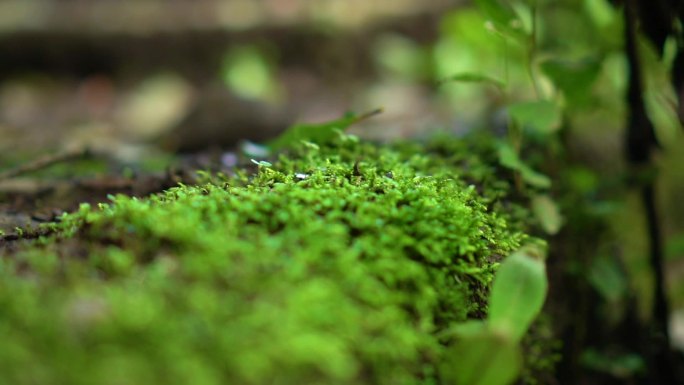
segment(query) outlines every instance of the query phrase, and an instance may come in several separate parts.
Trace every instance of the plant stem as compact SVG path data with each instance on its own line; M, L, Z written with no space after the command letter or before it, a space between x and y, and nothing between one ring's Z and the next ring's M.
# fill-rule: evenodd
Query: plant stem
M535 72L535 66L537 50L537 31L538 27L537 16L537 8L536 3L530 7L531 19L531 29L530 36L528 44L528 66L527 64L528 75L532 83L537 99L541 98L541 88L537 77Z

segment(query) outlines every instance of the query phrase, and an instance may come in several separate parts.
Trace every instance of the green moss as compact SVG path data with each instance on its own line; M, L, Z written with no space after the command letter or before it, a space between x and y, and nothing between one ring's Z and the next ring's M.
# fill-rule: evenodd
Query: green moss
M499 259L522 244L526 214L510 200L509 184L487 157L494 153L477 141L438 140L428 145L407 144L379 147L343 135L330 146L302 145L258 172L231 178L216 178L201 186L181 186L144 200L121 196L96 209L84 205L57 225L57 235L0 261L0 383L23 384L67 383L72 384L400 384L439 383L434 374L444 348L437 336L455 323L485 315L487 290Z

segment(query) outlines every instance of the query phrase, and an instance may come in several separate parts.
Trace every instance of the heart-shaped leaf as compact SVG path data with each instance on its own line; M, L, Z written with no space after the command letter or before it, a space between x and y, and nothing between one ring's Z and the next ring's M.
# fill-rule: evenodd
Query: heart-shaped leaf
M510 384L518 377L521 365L521 355L518 345L505 337L486 331L462 338L448 349L439 372L444 383L460 385L505 385Z
M491 330L503 333L511 337L514 341L518 341L523 337L533 320L541 310L546 296L548 286L544 261L525 249L521 249L506 258L501 265L495 276L489 303L489 313L488 320Z

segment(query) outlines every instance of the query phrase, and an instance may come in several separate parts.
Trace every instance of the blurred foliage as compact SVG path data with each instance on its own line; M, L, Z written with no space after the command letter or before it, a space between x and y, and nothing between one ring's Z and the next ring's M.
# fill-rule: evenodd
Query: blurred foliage
M503 109L508 143L502 150L501 163L519 171L523 179L538 187L546 186L547 182L534 182L537 177L521 159L535 162L535 154L516 154L526 148L537 147L535 151L557 156L569 151L592 168L583 168L581 173L567 174L575 179L576 191L595 201L593 205L609 204L603 191L615 190L625 175L620 148L621 134L625 118L624 96L626 80L626 59L623 52L621 11L604 0L512 1L479 0L471 7L456 10L444 16L440 39L434 46L434 79L448 81L439 91L454 105L456 113L473 117L474 122L492 121L492 113ZM681 140L681 130L676 116L674 94L668 76L672 62L674 42L668 44L664 60L658 59L649 43L641 39L640 48L646 63L648 113L655 123L665 150L663 158L667 159ZM618 211L638 215L639 209L619 194L609 198L617 205L605 212L607 220ZM631 237L641 232L636 218L617 222L615 231ZM644 247L623 245L627 261L642 261L647 254ZM676 234L681 231L681 226L669 221L666 226L668 233ZM663 184L671 185L669 195L682 185L670 177ZM671 163L666 175L680 168ZM567 148L562 150L560 133Z
M234 47L229 50L225 57L222 70L222 78L225 84L237 95L246 99L257 99L267 101L275 101L279 99L281 91L279 90L277 81L274 78L274 66L269 59L264 51L255 45Z
M444 17L440 36L434 47L433 80L443 82L439 90L454 108L455 113L466 117L472 126L488 126L503 137L499 162L518 173L518 190L529 188L536 192L531 202L534 215L547 233L557 235L568 222L577 242L582 240L582 221L605 227L585 249L585 255L574 255L569 251L556 251L567 258L562 263L576 280L590 286L604 301L596 303L607 325L617 325L626 314L625 305L637 300L641 317L647 319L651 308L653 282L648 264L649 249L642 208L630 186L630 171L623 160L622 137L626 114L625 98L627 74L627 59L624 51L622 10L605 0L519 1L475 0L472 6L456 10ZM676 112L677 101L669 78L677 42L672 39L666 43L664 58L660 59L650 42L640 38L638 50L644 64L645 99L649 118L655 123L658 139L664 145L657 162L663 164L675 154L683 134ZM627 350L625 359L597 350L586 351L581 361L587 368L624 378L642 373L643 362ZM683 185L672 175L681 173L681 166L670 162L668 168L659 177L651 170L643 178L658 178L660 185L670 188L660 196L681 194ZM683 222L666 219L664 226L668 251L677 253ZM674 303L680 306L684 300L677 292L681 281L671 271L670 282ZM665 211L681 212L681 202L670 201L664 207ZM676 267L683 255L679 252L668 264Z

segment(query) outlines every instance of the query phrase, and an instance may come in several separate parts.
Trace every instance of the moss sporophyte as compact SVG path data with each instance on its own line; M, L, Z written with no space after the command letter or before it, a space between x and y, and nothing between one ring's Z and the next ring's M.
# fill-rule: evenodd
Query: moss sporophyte
M147 198L116 197L97 208L84 205L79 211L65 216L51 237L0 259L0 379L2 383L135 384L423 384L448 383L440 375L440 366L451 344L442 332L471 319L485 317L487 297L497 264L526 240L527 211L508 199L510 183L496 166L496 150L476 140L465 142L449 138L425 144L409 143L379 146L341 135L325 145L298 144L271 163L261 163L256 174L239 173L232 178L215 176L207 184L177 187Z

